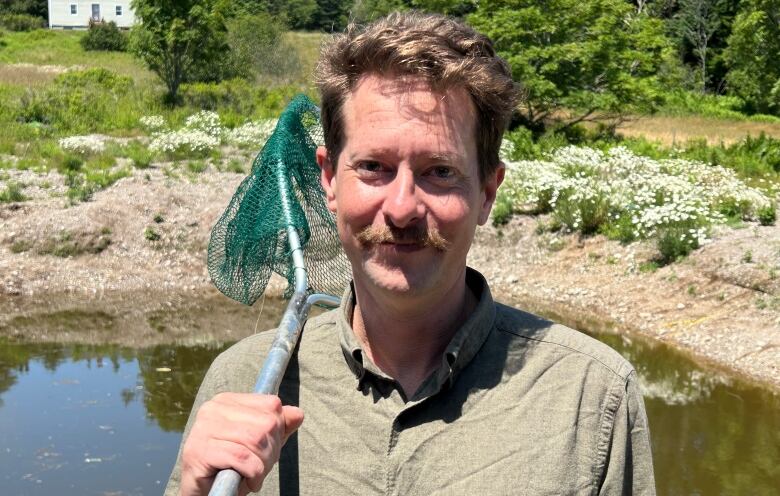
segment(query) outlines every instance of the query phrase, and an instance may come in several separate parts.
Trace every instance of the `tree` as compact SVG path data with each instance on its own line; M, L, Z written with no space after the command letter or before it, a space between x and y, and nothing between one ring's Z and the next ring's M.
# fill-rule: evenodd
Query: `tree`
M755 112L780 114L780 0L745 0L734 22L732 31L724 57L730 69L726 77L729 92L742 98L745 102L748 111Z
M229 4L219 0L133 0L132 5L135 15L141 22L132 28L130 40L130 50L144 61L150 69L162 79L167 89L166 100L171 103L177 102L179 88L182 83L195 80L217 80L225 74L226 66L224 54L228 51L225 23L225 14L229 12Z
M711 39L721 23L715 7L715 0L681 0L679 4L679 10L675 18L675 27L681 38L691 45L693 54L698 62L700 92L705 94L708 83L708 57Z
M346 27L349 17L349 12L352 5L351 0L317 0L317 9L313 15L312 20L308 28L315 29L327 32L336 32L341 31Z
M26 14L42 18L48 20L48 0L0 0L0 13L19 14Z
M509 63L515 80L522 86L525 102L518 111L519 122L539 135L551 121L562 127L568 127L580 122L607 119L615 123L628 113L649 110L660 102L660 94L656 74L665 52L671 49L660 20L638 13L633 5L623 0L553 0L542 2L531 0L481 0L476 12L468 16L468 20L475 28L489 36L494 42L497 50Z

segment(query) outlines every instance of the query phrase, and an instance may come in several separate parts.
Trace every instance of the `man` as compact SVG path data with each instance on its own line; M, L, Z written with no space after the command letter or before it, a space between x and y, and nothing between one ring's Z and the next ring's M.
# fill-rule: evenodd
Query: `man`
M329 207L336 215L340 239L353 268L353 282L338 309L310 320L280 390L280 398L249 394L272 338L268 332L245 339L217 358L201 386L167 493L206 494L218 469L232 467L244 476L241 492L259 491L263 494L654 494L654 485L647 422L634 371L617 353L580 333L494 302L483 276L465 266L476 227L485 223L505 172L497 152L514 103L514 87L507 65L495 55L490 41L460 23L442 16L397 13L364 28L352 26L324 49L318 69L326 147L316 152Z

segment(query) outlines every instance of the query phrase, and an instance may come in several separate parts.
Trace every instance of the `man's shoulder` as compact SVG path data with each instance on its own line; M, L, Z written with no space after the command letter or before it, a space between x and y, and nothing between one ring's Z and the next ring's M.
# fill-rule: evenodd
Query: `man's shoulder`
M619 377L624 380L634 371L633 366L616 351L605 344L581 332L525 311L496 302L496 329L501 333L512 336L515 343L529 350L527 358L538 357L543 360L566 361L578 367L586 367L595 366Z
M221 353L214 361L211 367L215 376L224 378L233 387L245 388L252 385L274 340L276 333L276 328L267 331L254 334L240 340ZM301 350L319 350L318 342L333 336L337 310L332 310L310 318L305 324L300 346Z

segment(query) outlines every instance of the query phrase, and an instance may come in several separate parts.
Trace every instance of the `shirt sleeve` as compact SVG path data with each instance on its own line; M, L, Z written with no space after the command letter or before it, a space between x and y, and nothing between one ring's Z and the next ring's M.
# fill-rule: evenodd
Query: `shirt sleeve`
M633 370L629 375L622 389L622 397L612 416L612 427L607 450L602 482L598 492L599 495L656 495L648 422L643 400L636 379L636 374Z

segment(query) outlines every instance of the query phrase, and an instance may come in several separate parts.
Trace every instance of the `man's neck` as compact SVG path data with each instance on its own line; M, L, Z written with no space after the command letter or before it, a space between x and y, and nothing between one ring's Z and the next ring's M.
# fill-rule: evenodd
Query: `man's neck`
M406 299L384 298L355 284L356 301L352 322L354 332L364 351L377 367L400 383L407 397L411 397L434 369L441 364L441 355L460 326L472 312L476 304L476 298L465 285L465 273L449 290L435 294L421 295Z

